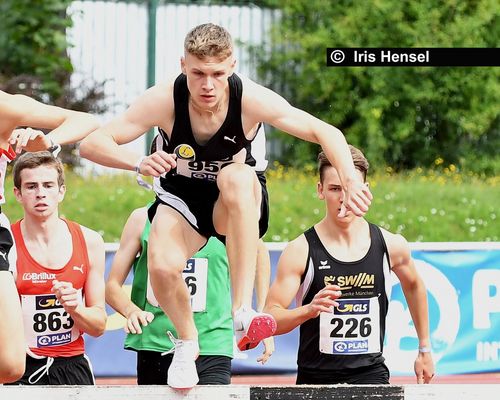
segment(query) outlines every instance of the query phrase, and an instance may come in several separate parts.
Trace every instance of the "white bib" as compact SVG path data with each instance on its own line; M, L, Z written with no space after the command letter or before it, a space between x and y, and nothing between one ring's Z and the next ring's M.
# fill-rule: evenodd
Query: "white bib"
M378 298L373 297L366 299L337 299L339 306L334 308L332 313L322 312L320 315L320 329L319 350L321 353L337 355L353 355L377 353L381 351L380 346L380 319Z
M191 296L191 306L193 312L204 312L206 309L208 262L208 258L192 258L187 261L187 265L183 272L183 277ZM155 307L159 307L159 303L154 295L153 290L151 286L149 273L148 272L147 285L147 293L146 295L148 303Z
M21 295L24 327L27 344L30 348L41 348L66 344L73 342L80 336L80 331L74 326L74 322L70 316L61 305L54 294L39 294L37 295ZM81 288L78 292L78 302L83 304Z

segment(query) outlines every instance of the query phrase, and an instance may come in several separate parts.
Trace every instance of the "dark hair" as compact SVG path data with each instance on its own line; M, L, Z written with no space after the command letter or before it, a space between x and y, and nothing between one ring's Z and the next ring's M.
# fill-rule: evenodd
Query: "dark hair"
M355 168L359 170L363 175L363 179L366 180L367 173L369 169L369 163L362 151L355 147L349 144L349 147ZM324 170L328 167L332 166L330 162L323 151L321 151L318 156L318 169L320 177L320 181L323 182Z
M57 170L58 178L58 186L61 187L64 183L64 172L62 163L48 151L41 151L39 152L28 152L21 155L16 161L13 170L14 186L19 189L21 189L22 182L21 181L21 172L25 169L33 169L42 166L52 167Z

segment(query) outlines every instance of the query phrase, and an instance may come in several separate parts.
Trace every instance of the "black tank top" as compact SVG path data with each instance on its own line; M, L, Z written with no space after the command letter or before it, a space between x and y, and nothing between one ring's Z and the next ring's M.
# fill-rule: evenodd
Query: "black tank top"
M226 118L217 132L212 136L208 142L202 145L197 143L193 134L189 114L189 93L187 85L187 77L181 73L174 82L175 119L170 138L160 128L160 148L168 153L173 153L176 147L183 144L188 144L193 148L195 155L195 160L178 160L178 168L161 180L162 187L169 186L166 181L174 177L183 177L196 181L215 182L219 171L225 166L233 162L243 162L253 167L257 164L251 152L251 141L246 138L243 129L241 118L242 81L235 73L228 78L229 86L229 103Z
M383 362L382 352L385 329L385 323L391 287L389 259L385 242L380 229L375 225L369 224L371 242L368 252L362 259L352 262L343 262L336 259L327 251L313 227L304 233L309 246L309 252L306 266L296 300L298 306L308 304L312 301L314 295L328 284L338 284L342 289L342 296L337 300L340 304L334 310L333 314L325 313L318 317L307 321L300 326L300 335L298 355L298 366L305 369L340 370L370 366Z

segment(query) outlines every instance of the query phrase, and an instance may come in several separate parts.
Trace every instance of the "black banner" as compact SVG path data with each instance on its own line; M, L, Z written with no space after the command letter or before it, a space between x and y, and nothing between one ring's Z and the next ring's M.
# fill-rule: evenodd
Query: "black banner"
M468 67L489 66L500 66L500 48L327 48L327 66L334 67L340 67L353 66L368 67L372 66L381 67L419 67L464 66Z

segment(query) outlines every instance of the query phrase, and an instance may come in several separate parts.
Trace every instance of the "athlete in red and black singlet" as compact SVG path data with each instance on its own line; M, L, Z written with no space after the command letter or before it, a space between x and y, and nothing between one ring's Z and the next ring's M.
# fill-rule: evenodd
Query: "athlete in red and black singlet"
M243 129L241 118L242 81L235 73L228 78L229 86L229 103L226 117L220 128L208 142L202 145L196 142L192 130L189 114L189 94L186 75L180 74L175 81L174 87L175 119L170 138L160 128L160 134L157 139L157 148L171 154L178 145L187 144L193 148L195 155L195 160L187 160L177 157L177 167L165 176L154 180L154 189L160 202L178 210L197 231L204 236L218 236L215 231L212 220L213 206L219 195L219 191L216 183L217 175L224 166L236 162L246 163L252 167L261 164L259 157L265 156L256 153L251 141L246 138ZM263 197L259 225L260 237L266 232L268 223L268 200L265 177L262 172L256 170L257 176L261 184ZM150 220L156 209L158 202L150 208Z
M297 296L297 305L309 304L316 293L329 284L335 284L341 287L342 295L337 301L340 305L334 308L333 313L324 313L300 325L300 337L298 353L298 368L297 383L302 384L371 383L388 383L389 374L382 355L386 317L391 287L389 258L385 242L379 227L369 223L371 244L366 255L358 261L346 262L340 261L327 251L313 227L304 233L309 246L309 252L305 269Z
M62 268L56 269L48 268L38 263L30 254L25 244L21 230L21 220L12 225L12 232L15 240L17 252L17 275L16 284L21 300L26 340L31 356L27 356L26 371L18 384L35 384L30 378L35 375L44 377L44 380L35 382L39 384L94 384L90 363L84 355L84 345L83 332L74 326L74 322L70 316L59 303L55 295L51 291L53 280L71 282L74 288L78 290L81 295L80 299L83 304L84 288L90 266L86 243L81 228L77 223L65 220L72 238L72 254L70 259ZM45 378L44 373L33 373L45 365L49 372ZM48 364L48 360L53 358L53 364Z
M9 163L16 158L16 154L13 148L10 145L7 150L0 148L0 271L15 270L15 249L12 249L13 243L13 239L10 230L10 224L8 218L1 211L1 206L5 203L4 186L7 167L8 163Z

